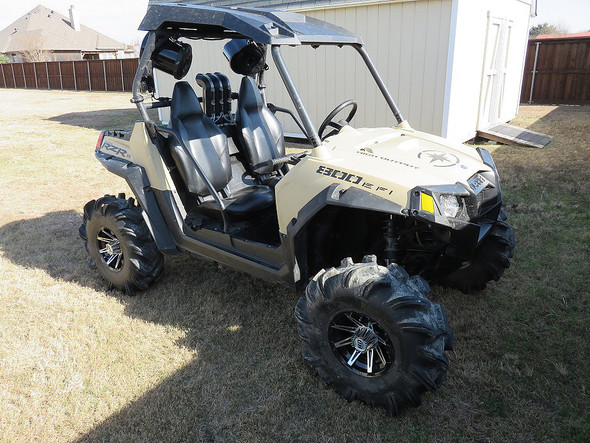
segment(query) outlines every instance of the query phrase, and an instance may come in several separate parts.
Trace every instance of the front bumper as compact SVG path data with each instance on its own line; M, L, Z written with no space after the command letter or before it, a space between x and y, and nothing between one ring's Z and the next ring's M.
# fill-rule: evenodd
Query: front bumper
M481 176L489 183L484 188L474 190L460 183L446 185L422 187L418 186L411 190L409 197L409 215L423 222L447 228L449 232L449 241L444 252L445 255L463 260L467 260L472 257L477 247L487 235L498 218L502 203L502 199L499 176L495 165L489 152L482 148L477 148L483 163L490 167L492 171L480 171L476 174ZM441 195L452 195L458 198L460 202L460 210L455 217L444 216L441 207L440 199ZM428 210L424 209L421 199L425 193L433 203Z

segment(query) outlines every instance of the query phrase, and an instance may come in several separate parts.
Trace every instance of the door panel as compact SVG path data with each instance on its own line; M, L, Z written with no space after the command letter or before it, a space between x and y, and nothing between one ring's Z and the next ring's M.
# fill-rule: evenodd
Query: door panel
M478 122L477 129L484 129L489 127L494 124L503 120L502 116L506 79L507 78L510 42L512 31L512 21L498 17L489 16L488 21L480 97Z

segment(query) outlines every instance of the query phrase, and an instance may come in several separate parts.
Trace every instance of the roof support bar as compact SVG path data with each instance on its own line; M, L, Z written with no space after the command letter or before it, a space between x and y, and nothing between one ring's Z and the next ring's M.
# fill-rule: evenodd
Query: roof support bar
M152 68L151 61L151 56L155 48L156 34L152 31L149 35L134 78L133 87L133 97L131 100L138 108L149 134L152 139L156 138L157 133L165 134L175 139L178 144L183 150L193 165L199 176L206 185L217 204L220 210L224 227L224 232L228 232L229 222L225 209L225 204L216 189L200 167L196 160L191 154L180 136L176 132L162 126L159 126L148 116L146 104L144 104L144 98L141 94L141 85L142 77L147 74L151 75Z
M355 49L359 52L383 95L386 101L393 113L397 120L401 124L404 120L404 119L399 110L386 86L384 82L371 59L363 45L353 45Z
M282 79L301 119L302 123L305 128L307 137L312 143L314 147L320 146L322 143L315 127L304 105L301 97L286 66L278 45L272 45L271 50L273 58Z

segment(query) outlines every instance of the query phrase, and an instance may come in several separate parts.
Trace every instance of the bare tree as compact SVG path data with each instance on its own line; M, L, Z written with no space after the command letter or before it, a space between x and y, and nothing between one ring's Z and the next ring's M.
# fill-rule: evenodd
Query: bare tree
M21 52L22 57L25 62L36 62L47 61L49 58L49 51L44 49L45 39L40 35L27 35L22 40L22 45L24 49Z
M540 35L558 35L567 33L567 29L562 26L549 24L545 22L545 23L534 26L529 30L529 35L531 38L535 38Z

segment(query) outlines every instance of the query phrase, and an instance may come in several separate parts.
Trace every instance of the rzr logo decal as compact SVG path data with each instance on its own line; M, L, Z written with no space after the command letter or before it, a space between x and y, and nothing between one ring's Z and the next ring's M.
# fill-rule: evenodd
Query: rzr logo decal
M129 159L131 159L131 155L129 154L127 150L115 145L106 142L102 144L101 150L105 150L108 151L114 155L124 158Z
M428 161L429 164L435 167L449 167L457 165L460 161L458 157L453 154L447 153L442 151L434 150L425 150L417 154L419 159Z

